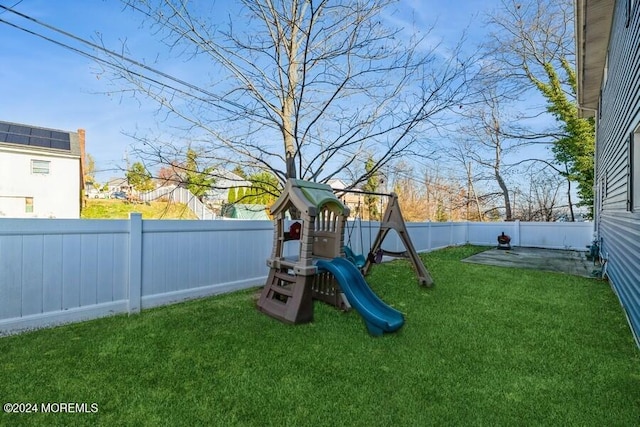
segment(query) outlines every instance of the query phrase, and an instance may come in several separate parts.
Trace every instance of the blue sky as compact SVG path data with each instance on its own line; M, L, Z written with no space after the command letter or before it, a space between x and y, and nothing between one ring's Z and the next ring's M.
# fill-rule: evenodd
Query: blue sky
M156 109L151 103L126 97L107 95L114 87L108 76L102 75L96 63L76 53L0 22L0 54L3 59L0 74L3 101L0 105L0 120L66 130L86 129L87 150L96 160L99 181L105 182L110 176L122 176L123 157L133 140L122 134L161 128L163 123L155 113ZM153 61L162 46L149 33L148 28L141 28L139 16L123 10L120 2L115 0L68 0L62 1L40 0L0 0L1 5L11 7L17 3L15 9L40 21L66 31L82 38L95 40L99 33L107 46L117 51L124 39L131 48L131 56L140 60ZM500 0L401 0L391 19L398 25L416 23L417 28L436 25L430 36L434 42L442 41L445 46L455 45L464 29L470 26L473 41L482 37L483 14L497 5ZM157 68L189 81L199 73L187 61L167 64L158 64ZM48 35L53 33L17 17L13 13L0 11L0 19L15 23ZM216 1L213 11L222 15L233 13L233 1ZM55 39L69 43L68 39L55 34Z

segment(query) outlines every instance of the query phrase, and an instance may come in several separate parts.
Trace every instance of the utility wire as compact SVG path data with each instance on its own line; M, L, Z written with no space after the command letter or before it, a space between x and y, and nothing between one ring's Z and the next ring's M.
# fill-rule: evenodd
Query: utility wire
M0 18L0 22L40 38L64 48L68 49L83 56L114 69L120 70L153 83L163 88L168 88L177 92L206 102L208 100L195 96L191 93L185 91L150 77L126 68L112 63L104 59L69 45L63 43L13 23Z
M68 37L81 43L87 45L96 50L101 51L111 56L127 62L146 70L205 95L220 102L228 104L240 110L246 111L246 108L240 104L227 100L203 88L168 74L117 52L113 51L49 24L40 21L32 17L0 4L0 9L3 9L2 13L8 11L22 18L53 31ZM159 82L139 73L134 73L130 69L118 66L110 62L60 42L54 40L41 34L9 22L4 20L0 20L3 23L22 30L80 54L103 63L132 74L138 77L158 83ZM185 94L193 96L189 93L175 88L169 85L163 84L165 86ZM225 108L229 112L234 112L236 111ZM197 98L203 101L208 101L198 97Z
M10 7L10 9L12 9L19 5L19 4L23 2L23 0L19 0ZM6 12L7 11L5 7L1 5L4 10L0 11L0 14L2 14Z

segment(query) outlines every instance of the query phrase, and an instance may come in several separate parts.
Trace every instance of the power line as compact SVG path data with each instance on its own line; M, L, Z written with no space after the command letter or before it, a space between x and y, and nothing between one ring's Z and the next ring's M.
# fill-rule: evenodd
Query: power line
M108 55L127 62L148 71L193 90L201 93L217 101L230 105L236 109L246 111L246 108L240 104L227 100L201 87L163 72L134 59L89 41L64 30L38 20L30 16L17 11L10 7L0 5L0 9L3 9L2 13L8 11L22 18L41 26L70 38ZM70 50L108 66L125 72L190 96L194 95L154 79L140 73L135 72L129 69L58 41L34 31L4 20L0 20L3 23L33 35L44 39L57 45ZM235 110L227 109L219 105L217 106L225 109L229 112L236 112ZM210 102L210 101L200 97L195 97L205 102Z
M19 4L23 2L23 0L19 0L10 7L10 9L12 9L19 5ZM1 12L0 10L0 15L8 11L6 10L2 10ZM1 6L5 9L7 9L3 7L5 6L0 5Z
M163 82L121 66L116 65L102 58L61 42L10 22L0 18L0 22L35 36L62 47L114 69L120 70L132 75L146 80L157 85L161 88L168 88L176 92L205 101L204 99L196 97L192 94Z

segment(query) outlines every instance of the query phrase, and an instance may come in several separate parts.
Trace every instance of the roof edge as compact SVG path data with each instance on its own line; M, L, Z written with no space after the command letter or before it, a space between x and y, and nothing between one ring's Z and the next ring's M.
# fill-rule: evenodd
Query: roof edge
M615 0L575 0L574 6L575 16L576 61L577 81L577 101L582 116L593 116L598 107L603 80L615 6Z

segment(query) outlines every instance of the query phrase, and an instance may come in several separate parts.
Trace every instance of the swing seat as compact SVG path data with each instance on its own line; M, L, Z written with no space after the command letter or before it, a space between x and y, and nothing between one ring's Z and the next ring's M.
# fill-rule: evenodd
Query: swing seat
M364 256L360 254L354 254L354 253L351 249L351 248L345 245L344 247L343 245L343 250L345 254L346 259L356 266L359 269L363 268L366 262L366 260Z

